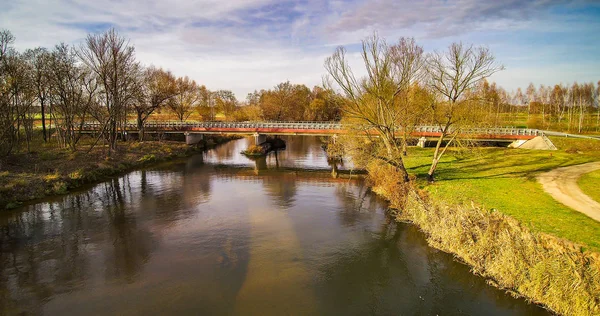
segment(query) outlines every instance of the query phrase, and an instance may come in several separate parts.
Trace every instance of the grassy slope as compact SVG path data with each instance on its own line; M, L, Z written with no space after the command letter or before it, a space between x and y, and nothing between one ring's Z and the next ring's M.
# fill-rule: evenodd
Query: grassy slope
M600 160L600 141L592 141L553 139L556 145L563 150L549 152L499 148L476 149L469 153L449 152L438 167L437 182L430 186L424 181L430 161L431 149L414 149L406 162L411 172L417 175L421 186L426 188L433 197L452 203L465 204L475 203L490 209L496 209L514 217L527 225L535 231L547 233L585 245L595 251L600 251L600 223L593 220L561 204L545 193L534 177L539 173L559 167Z
M600 202L600 170L594 172L583 175L578 181L578 184L582 190L594 200Z

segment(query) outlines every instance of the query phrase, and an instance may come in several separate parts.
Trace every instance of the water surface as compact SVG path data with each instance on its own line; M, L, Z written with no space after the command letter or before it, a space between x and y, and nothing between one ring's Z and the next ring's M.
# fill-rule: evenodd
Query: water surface
M386 203L369 192L361 180L333 179L329 176L327 160L317 137L289 137L287 150L254 162L238 154L253 140L241 139L185 160L133 172L81 191L0 215L0 314L112 314L135 315L147 314L260 315L308 314L339 315L547 315L544 310L489 286L449 255L428 247L423 236L414 226L394 223L385 215ZM303 172L302 169L323 169L323 172Z

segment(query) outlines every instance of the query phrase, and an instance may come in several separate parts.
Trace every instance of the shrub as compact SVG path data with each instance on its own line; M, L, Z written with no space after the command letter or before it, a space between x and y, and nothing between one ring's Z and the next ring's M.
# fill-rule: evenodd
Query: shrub
M59 179L60 178L60 174L57 172L53 172L55 173L45 175L43 176L43 180L46 182L51 182Z
M153 154L148 154L146 155L145 155L139 159L138 158L138 162L142 163L146 163L155 161L156 160L156 156Z
M251 156L255 156L264 155L265 153L263 147L255 145L252 145L249 147L244 151L242 151L242 155L243 154Z
M75 180L79 180L83 178L84 172L82 169L79 169L75 171L70 173L69 176L70 179Z
M56 181L58 182L53 183L52 188L52 192L55 194L65 194L68 192L67 189L67 185L65 182L61 181Z

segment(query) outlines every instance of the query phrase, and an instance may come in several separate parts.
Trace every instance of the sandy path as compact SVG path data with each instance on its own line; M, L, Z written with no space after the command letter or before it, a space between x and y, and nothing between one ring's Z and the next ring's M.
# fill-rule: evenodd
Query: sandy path
M545 191L558 201L569 207L587 215L597 221L600 221L600 204L581 191L577 184L577 180L584 174L600 169L600 162L593 162L584 164L566 167L558 168L538 176L538 181L542 184Z

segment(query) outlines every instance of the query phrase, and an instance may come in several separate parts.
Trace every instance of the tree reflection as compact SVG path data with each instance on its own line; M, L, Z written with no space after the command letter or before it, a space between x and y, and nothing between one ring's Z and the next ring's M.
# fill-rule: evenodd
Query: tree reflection
M89 279L103 275L106 281L119 280L130 282L134 280L157 246L157 240L137 218L137 210L127 207L138 198L141 191L135 190L129 181L128 176L99 185L87 192L61 197L58 202L38 204L27 207L24 211L16 212L5 218L1 228L0 247L0 313L41 313L40 309L43 304L57 294L74 291L83 287ZM98 258L104 258L103 268L95 267ZM93 249L97 249L101 253L96 253Z
M380 208L386 208L386 203L371 192L369 188L363 183L358 184L360 185L337 185L335 192L335 196L342 206L338 215L343 226L353 226L358 222L368 218Z
M265 177L263 180L263 186L267 194L272 197L276 205L281 208L288 208L294 205L295 201L295 197L297 193L296 181L295 177L290 177L283 176L279 177Z

